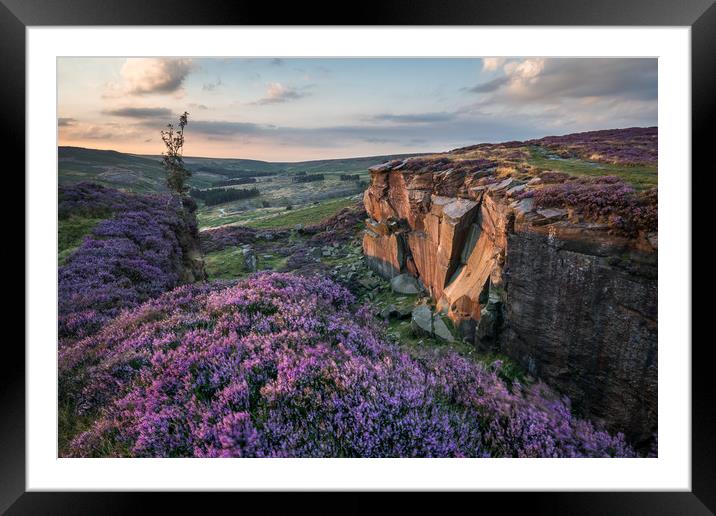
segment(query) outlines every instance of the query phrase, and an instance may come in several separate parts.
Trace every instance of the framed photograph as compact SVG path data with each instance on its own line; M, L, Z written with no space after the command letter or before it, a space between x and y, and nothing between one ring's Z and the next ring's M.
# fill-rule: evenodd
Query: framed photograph
M350 19L323 19L304 6L282 10L220 2L1 1L4 134L8 149L24 149L25 233L25 350L8 340L13 365L4 376L0 509L9 514L127 512L144 503L146 492L361 491L469 491L503 506L507 495L526 510L549 514L710 514L716 511L713 398L706 345L691 340L691 169L705 152L713 104L716 9L709 0L673 5L647 1L510 3L506 6L391 2L359 7ZM352 511L363 512L372 504L353 497Z

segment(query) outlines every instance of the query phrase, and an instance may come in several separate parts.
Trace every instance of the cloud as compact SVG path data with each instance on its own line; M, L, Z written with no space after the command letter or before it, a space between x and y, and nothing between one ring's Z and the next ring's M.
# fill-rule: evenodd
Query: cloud
M434 112L432 113L397 114L383 113L367 117L367 120L381 122L404 123L431 123L448 121L454 119L456 115L454 113L440 112Z
M59 117L58 120L58 126L61 127L66 127L74 125L78 122L75 118L65 117Z
M482 59L483 65L483 71L494 71L498 69L502 66L506 59L502 58L488 57Z
M122 67L121 74L126 92L133 95L140 95L162 93L172 93L178 91L193 67L193 61L189 59L165 58L129 58Z
M208 108L209 107L203 104L193 103L189 103L189 107L193 109L194 108L202 110L207 110Z
M246 122L220 121L191 121L189 125L191 132L213 136L225 136L223 137L254 135L265 133L276 127L271 125Z
M207 91L213 91L217 89L218 87L222 85L222 83L221 78L217 78L216 82L210 83L204 83L202 87L202 90Z
M657 75L658 71L656 59L564 58L530 58L528 59L509 59L499 63L491 61L489 67L494 70L501 66L502 75L492 80L467 89L474 93L497 93L490 101L518 103L528 101L558 102L565 98L575 98L606 97L628 99L657 99Z
M113 116L141 119L164 118L172 117L172 111L167 108L162 108L126 107L103 111L103 114Z
M427 146L431 150L447 149L483 141L500 141L514 138L515 133L524 138L543 136L541 127L529 116L515 116L496 121L493 117L476 115L466 116L448 114L434 117L430 123L426 120L432 117L414 115L412 122L403 117L400 123L395 124L331 125L316 127L280 126L247 122L217 121L193 121L189 127L192 134L201 135L213 140L262 142L272 145L289 145L314 148L335 148L365 142L379 145L406 146Z
M305 86L300 89L285 86L279 82L269 83L264 97L254 102L257 105L262 105L282 103L300 99L309 95L311 93L304 90L312 86Z
M475 86L471 88L467 88L467 91L478 93L486 93L494 91L498 89L505 84L507 84L509 80L507 77L499 77L492 80Z

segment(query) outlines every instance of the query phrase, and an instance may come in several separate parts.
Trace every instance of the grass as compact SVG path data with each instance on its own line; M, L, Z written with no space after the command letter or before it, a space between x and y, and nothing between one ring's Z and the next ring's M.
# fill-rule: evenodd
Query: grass
M62 265L67 258L71 255L82 242L83 238L90 233L95 226L104 219L100 218L72 217L58 221L58 259L59 265Z
M298 224L302 224L306 226L318 223L333 215L342 209L354 205L356 200L352 197L327 201L320 204L286 211L278 215L263 219L252 221L246 224L247 226L259 229L291 228Z
M201 229L207 229L243 222L248 218L244 214L221 216L223 217L208 216L199 211L197 218Z
M85 431L89 429L96 418L94 415L81 416L77 416L73 408L65 403L60 402L58 406L58 451L60 456L66 455L69 445L73 438Z
M577 176L593 176L614 175L619 177L640 191L658 184L658 171L656 166L626 166L593 162L577 159L550 159L548 150L535 146L529 148L530 156L528 163L538 168L546 170L553 170L567 173Z
M270 266L273 271L277 271L282 269L286 263L289 257L284 257L272 254L267 252L266 254L257 253L258 268L262 269L266 266ZM271 258L264 258L265 255L271 255Z
M219 279L238 279L246 276L251 272L246 269L245 265L243 252L241 247L231 247L220 251L209 253L204 256L205 266L206 271L210 280ZM274 254L269 251L262 253L260 249L254 249L257 260L257 270L261 270L268 266L275 271L279 270L285 265L287 258ZM269 255L272 256L269 258L264 258Z
M204 258L206 271L209 279L233 279L245 276L248 272L245 267L244 256L241 247L232 247L212 253L206 254Z

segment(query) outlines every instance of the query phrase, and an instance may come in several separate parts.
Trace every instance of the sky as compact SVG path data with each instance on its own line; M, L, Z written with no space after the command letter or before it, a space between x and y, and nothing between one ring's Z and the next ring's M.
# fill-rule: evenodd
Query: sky
M657 125L657 60L628 58L527 58L63 58L58 59L58 144L157 155L164 151L159 132L186 110L189 114L184 155L254 159L269 161L296 161L391 154L444 151L478 143L518 140L597 129Z

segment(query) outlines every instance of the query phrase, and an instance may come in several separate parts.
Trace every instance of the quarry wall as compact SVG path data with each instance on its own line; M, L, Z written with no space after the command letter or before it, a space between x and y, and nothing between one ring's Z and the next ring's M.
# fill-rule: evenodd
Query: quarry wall
M606 225L582 221L577 214L565 209L536 209L532 200L519 194L532 185L506 177L484 185L478 174L470 176L410 168L393 162L371 168L371 182L363 197L369 217L363 241L364 256L372 269L387 279L406 272L417 278L435 303L435 308L450 317L461 336L483 351L503 353L521 364L528 373L541 379L571 398L574 412L602 422L612 431L623 431L633 443L647 445L657 430L657 235L616 236Z

